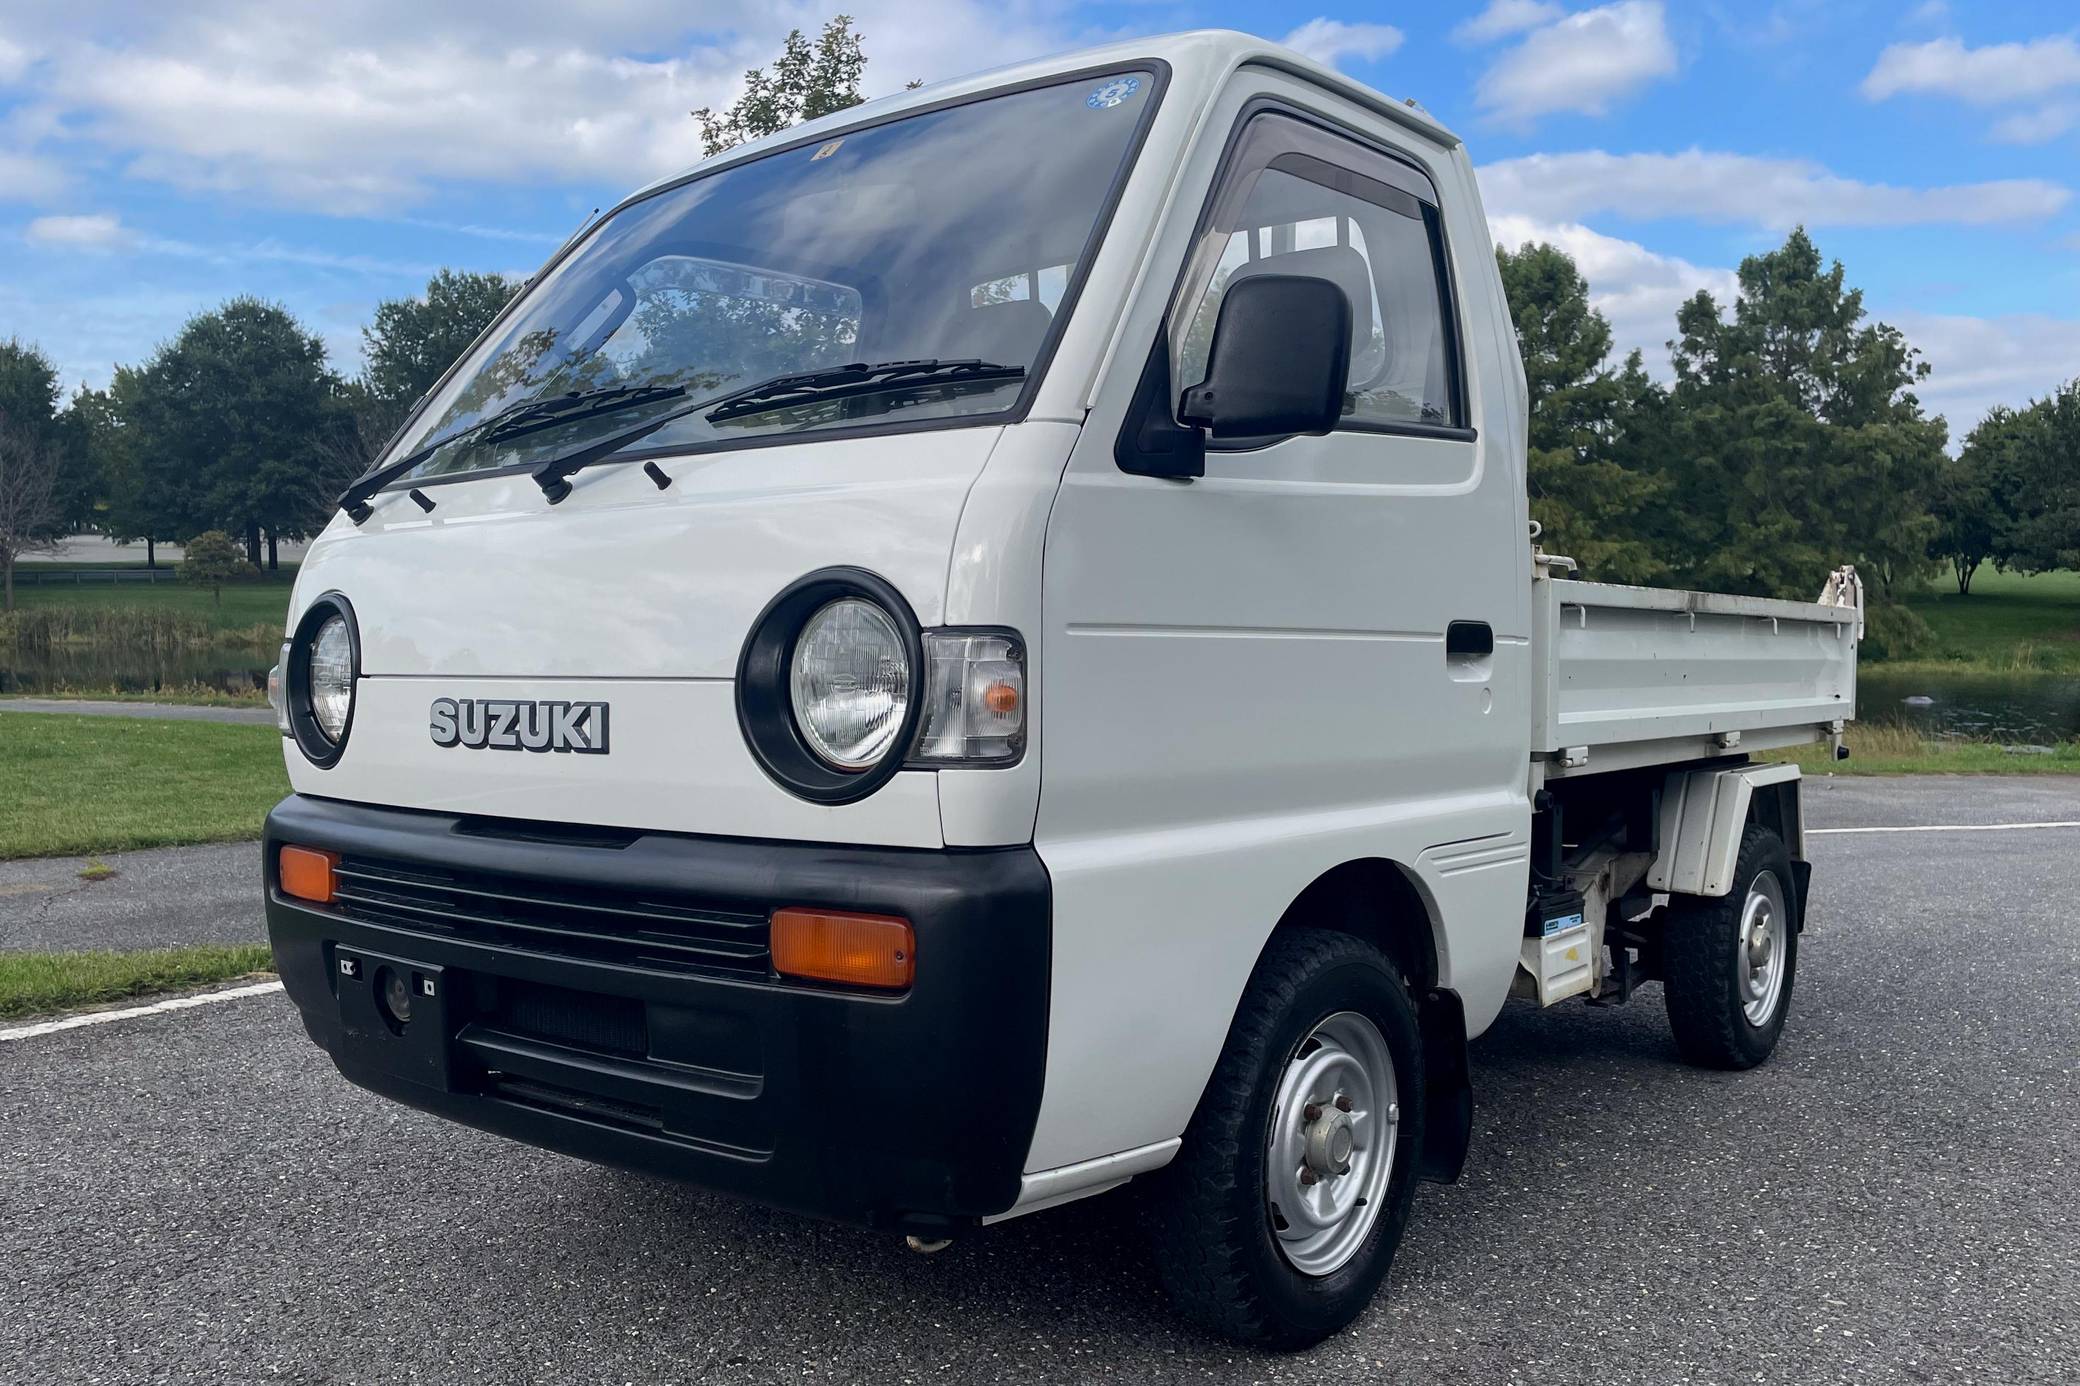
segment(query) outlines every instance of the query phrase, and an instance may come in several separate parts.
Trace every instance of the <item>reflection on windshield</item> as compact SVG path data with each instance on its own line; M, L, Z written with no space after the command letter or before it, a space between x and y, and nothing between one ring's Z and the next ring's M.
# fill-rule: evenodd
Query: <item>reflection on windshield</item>
M774 377L867 362L979 360L1031 372L1093 242L1098 218L1150 100L1146 75L1117 74L977 100L755 159L652 195L613 214L538 284L421 411L392 453L400 458L441 440L410 477L537 463L625 428ZM1010 371L923 379L904 376L841 398L672 419L642 443L645 450L693 447L737 437L998 413L1015 402L1024 380ZM567 394L667 385L685 394L638 404L604 419L583 413L513 436L498 428L462 432L494 414Z

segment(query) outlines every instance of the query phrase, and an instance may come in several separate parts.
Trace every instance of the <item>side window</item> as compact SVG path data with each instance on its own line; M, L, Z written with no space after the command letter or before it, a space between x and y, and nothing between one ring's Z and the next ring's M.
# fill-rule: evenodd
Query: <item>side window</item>
M1343 413L1348 425L1457 427L1463 423L1454 373L1436 195L1426 176L1409 166L1288 116L1263 115L1246 128L1197 247L1187 282L1190 306L1174 339L1174 379L1183 389L1204 380L1208 349L1226 288L1243 277L1272 273L1324 277L1343 289L1352 306L1353 335L1349 386Z

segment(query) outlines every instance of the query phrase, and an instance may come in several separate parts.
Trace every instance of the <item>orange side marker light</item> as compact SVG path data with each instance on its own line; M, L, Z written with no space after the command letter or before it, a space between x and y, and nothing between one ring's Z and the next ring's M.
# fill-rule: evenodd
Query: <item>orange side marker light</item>
M791 907L773 912L770 945L774 970L785 976L896 990L910 986L915 976L915 936L910 922L899 917Z
M280 888L285 895L319 904L331 904L335 895L335 868L339 860L338 854L299 846L284 845L280 850L278 862Z

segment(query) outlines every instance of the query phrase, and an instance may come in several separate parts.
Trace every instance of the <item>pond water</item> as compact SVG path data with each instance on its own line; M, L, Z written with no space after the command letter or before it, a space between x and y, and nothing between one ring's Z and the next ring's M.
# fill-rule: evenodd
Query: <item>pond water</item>
M205 688L236 694L265 692L267 671L273 660L272 652L214 649L140 655L136 650L78 646L31 652L0 649L0 694L39 694L67 691L116 691L138 693Z
M2042 744L2080 738L2080 676L2030 673L1898 673L1876 664L1858 671L1858 710L1861 721L1909 726L1937 738L1983 739L2018 744Z

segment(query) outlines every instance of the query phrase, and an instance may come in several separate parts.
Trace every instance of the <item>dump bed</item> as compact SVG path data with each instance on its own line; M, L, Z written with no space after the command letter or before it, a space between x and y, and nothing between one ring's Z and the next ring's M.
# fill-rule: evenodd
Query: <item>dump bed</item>
M1856 651L1862 625L1859 607L1583 582L1541 576L1535 583L1534 623L1535 673L1533 752L1546 758L1548 775L1575 775L1814 741L1854 716Z

